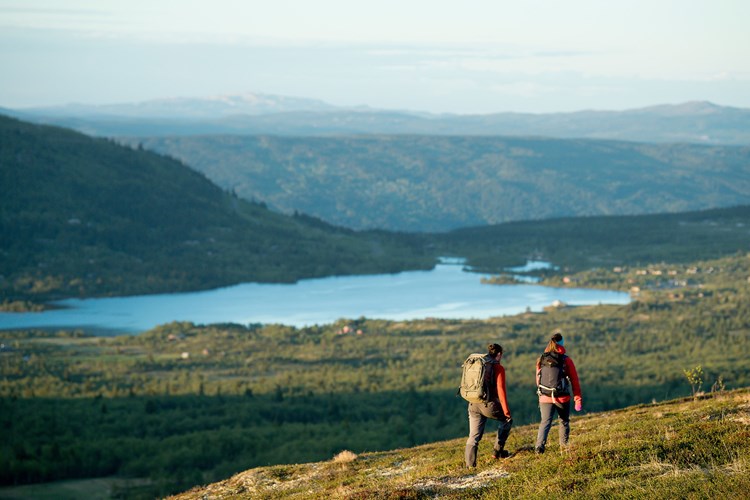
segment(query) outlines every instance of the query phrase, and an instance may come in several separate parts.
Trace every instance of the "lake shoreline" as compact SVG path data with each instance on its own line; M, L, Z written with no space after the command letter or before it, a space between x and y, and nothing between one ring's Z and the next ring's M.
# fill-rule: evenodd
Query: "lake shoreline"
M330 324L342 319L368 318L399 321L431 318L442 319L485 319L498 316L509 316L528 311L540 312L555 302L573 306L611 303L620 304L628 303L631 299L627 293L596 289L554 288L531 282L492 286L483 283L484 275L465 268L461 260L438 263L431 271L411 271L381 275L347 276L302 280L294 284L269 284L249 283L200 292L88 299L69 299L52 303L57 309L30 313L0 313L0 330L80 330L104 336L115 334L138 334L165 323L184 321L202 325L222 323L249 324L281 324L298 327ZM540 263L528 263L537 269ZM513 272L525 272L520 268L514 268Z

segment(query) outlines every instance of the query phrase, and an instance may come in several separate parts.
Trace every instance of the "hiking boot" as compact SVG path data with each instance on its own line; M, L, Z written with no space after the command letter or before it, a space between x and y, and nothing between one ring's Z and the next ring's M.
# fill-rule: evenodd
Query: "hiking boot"
M493 458L496 459L504 459L509 457L510 453L506 450L495 450L493 454Z
M540 455L538 454L543 454L545 450L541 447L536 447L534 451L535 451L535 454Z

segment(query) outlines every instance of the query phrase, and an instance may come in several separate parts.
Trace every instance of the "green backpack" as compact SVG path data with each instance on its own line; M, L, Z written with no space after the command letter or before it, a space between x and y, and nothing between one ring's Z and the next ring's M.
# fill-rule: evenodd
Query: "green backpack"
M475 353L468 356L462 365L462 374L461 383L458 392L462 398L471 403L484 403L488 401L490 396L490 390L494 381L494 365L499 363L486 354Z

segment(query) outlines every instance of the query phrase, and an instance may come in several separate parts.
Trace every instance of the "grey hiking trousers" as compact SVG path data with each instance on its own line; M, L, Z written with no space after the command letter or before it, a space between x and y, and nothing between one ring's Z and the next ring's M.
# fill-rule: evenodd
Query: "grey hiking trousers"
M568 402L562 403L558 406L552 403L539 403L541 416L535 448L539 452L544 452L546 445L548 434L552 425L555 411L558 413L560 422L559 429L559 440L561 448L566 448L568 444L570 431L569 423L570 417L570 408L571 404L569 400Z
M498 420L498 426L497 433L493 447L495 452L499 452L503 450L512 426L512 419L506 419L499 402L491 402L486 404L472 403L468 404L469 434L465 449L465 462L467 467L475 467L478 447L484 433L486 423L489 418Z

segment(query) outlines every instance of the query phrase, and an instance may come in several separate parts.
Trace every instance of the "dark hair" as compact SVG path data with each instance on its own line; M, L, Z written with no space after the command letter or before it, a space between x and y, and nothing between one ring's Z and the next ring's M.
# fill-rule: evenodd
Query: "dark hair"
M546 348L545 347L545 352L551 352L557 350L557 345L563 340L563 336L561 335L561 331L559 330L555 330Z
M497 356L499 354L503 353L503 349L501 345L494 343L488 345L488 354L493 357Z

